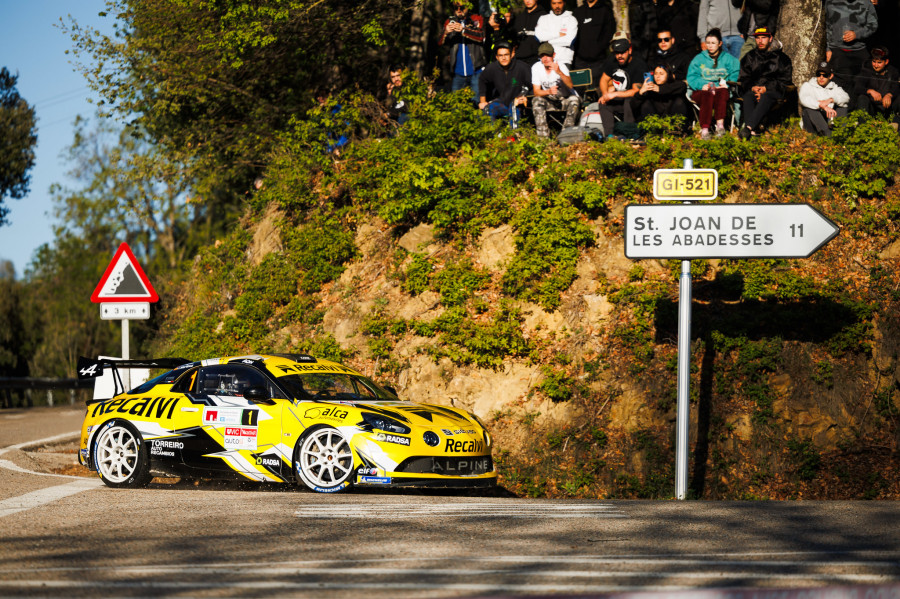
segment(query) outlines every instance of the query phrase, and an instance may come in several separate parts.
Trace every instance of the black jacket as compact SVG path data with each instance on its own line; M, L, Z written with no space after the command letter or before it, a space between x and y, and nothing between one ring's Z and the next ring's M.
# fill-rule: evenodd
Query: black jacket
M688 69L694 55L680 50L677 45L672 50L664 53L657 49L647 64L653 69L656 65L663 64L673 75L676 79L684 81L687 77Z
M578 33L574 45L575 57L588 63L600 61L606 54L615 31L616 25L612 7L608 0L600 0L591 8L586 2L572 11L578 22Z
M509 105L516 97L531 94L531 70L527 65L514 57L506 70L496 61L488 65L481 74L479 81L479 96L484 96L488 102L499 99L503 104Z
M656 39L657 33L662 29L669 29L675 37L680 48L688 52L697 47L696 31L699 11L699 4L693 0L675 0L671 6L664 0L633 0L629 7L629 17L632 45L635 52L648 62L653 62L657 46Z
M883 96L888 94L892 95L895 100L900 92L899 74L897 68L890 64L879 74L875 72L870 63L863 67L861 71L856 78L854 92L854 96L863 96L867 94L867 90L872 89L876 91Z
M768 91L773 91L783 96L787 86L792 85L792 63L790 59L781 49L781 43L774 39L768 50L762 51L756 48L751 51L740 61L739 88L742 95L748 92L752 87L761 85L766 87Z
M742 16L738 24L738 29L742 35L747 36L750 31L751 24L754 28L765 27L769 27L773 30L777 28L777 23L780 7L780 0L732 0L732 5L736 8L742 8Z
M530 12L525 11L514 14L510 23L510 27L516 36L518 45L516 51L516 58L530 65L538 60L537 52L540 42L534 35L534 31L538 20L548 12L537 6L534 11Z

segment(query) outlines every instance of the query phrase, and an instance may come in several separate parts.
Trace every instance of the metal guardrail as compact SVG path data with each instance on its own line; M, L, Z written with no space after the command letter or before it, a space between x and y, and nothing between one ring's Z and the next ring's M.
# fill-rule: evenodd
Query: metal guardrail
M44 405L53 406L57 402L53 391L69 391L63 395L69 405L74 405L76 401L76 391L80 389L93 389L93 381L74 379L62 379L27 377L0 377L0 408L29 407L36 405ZM43 395L44 402L38 399L34 395ZM35 394L35 391L45 391L45 394Z

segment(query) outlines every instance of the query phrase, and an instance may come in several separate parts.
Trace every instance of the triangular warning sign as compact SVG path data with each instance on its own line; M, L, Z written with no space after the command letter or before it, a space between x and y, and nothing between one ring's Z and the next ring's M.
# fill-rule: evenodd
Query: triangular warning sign
M137 301L150 302L158 302L158 295L135 257L127 243L122 243L119 247L90 298L93 303L121 302L133 302Z

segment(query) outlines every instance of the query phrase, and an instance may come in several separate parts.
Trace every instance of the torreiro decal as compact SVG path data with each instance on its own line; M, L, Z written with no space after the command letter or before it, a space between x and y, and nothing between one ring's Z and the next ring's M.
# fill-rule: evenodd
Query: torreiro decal
M124 398L100 403L96 405L91 413L91 417L108 414L114 412L140 417L162 419L164 413L168 419L172 419L174 409L180 398L176 397L160 397L152 398L146 397L144 398L130 399Z

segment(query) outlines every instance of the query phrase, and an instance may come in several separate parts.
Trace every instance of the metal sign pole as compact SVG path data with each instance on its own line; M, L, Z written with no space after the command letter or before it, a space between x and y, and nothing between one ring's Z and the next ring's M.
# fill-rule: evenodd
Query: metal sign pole
M685 500L688 478L688 451L690 411L689 403L690 399L691 325L692 280L690 260L682 260L679 287L679 320L677 386L676 456L676 499ZM684 159L683 169L693 169L693 164L691 159Z
M129 319L121 319L122 333L122 360L130 360L130 334ZM127 390L131 388L130 376L130 370L123 368L124 372L122 375L124 380L122 381L125 388Z

